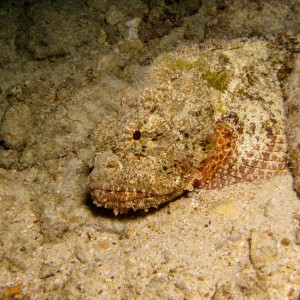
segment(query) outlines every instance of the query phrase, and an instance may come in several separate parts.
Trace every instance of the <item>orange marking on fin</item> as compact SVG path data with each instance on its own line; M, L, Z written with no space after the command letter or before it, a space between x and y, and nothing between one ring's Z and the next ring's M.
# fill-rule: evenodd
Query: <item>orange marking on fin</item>
M238 142L237 133L230 124L218 122L216 129L215 146L214 151L211 156L204 161L203 164L192 183L193 187L198 187L206 189L219 188L239 182L244 181L251 181L259 179L265 179L281 173L286 169L286 154L287 146L285 140L281 132L276 131L274 136L269 136L268 140L257 140L261 143L260 145L254 144L250 150L246 152L244 157L238 152L238 147L243 141ZM281 143L274 143L277 139Z

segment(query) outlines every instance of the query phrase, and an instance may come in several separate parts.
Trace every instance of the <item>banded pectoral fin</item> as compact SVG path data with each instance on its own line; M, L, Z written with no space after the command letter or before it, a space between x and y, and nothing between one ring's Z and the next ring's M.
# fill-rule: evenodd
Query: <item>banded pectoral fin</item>
M216 128L215 145L213 153L205 160L196 174L192 184L195 189L197 187L207 189L219 188L243 181L251 181L259 179L266 179L282 173L286 168L286 158L287 146L284 129L278 129L266 128L261 130L258 135L254 137L243 133L243 129L236 130L237 127L229 122L218 122Z

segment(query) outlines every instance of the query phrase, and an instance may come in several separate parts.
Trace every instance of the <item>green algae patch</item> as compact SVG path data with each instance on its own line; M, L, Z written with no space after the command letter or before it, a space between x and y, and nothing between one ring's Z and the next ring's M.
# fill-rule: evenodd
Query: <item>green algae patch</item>
M211 61L213 58L208 55L204 54L202 54L202 55L196 62L194 67L198 69L201 74L202 79L207 81L208 84L215 89L222 92L226 90L228 87L230 80L230 76L223 66L221 71L217 72L207 67L208 65L207 61Z
M195 61L190 61L184 58L180 58L170 54L166 54L161 60L160 63L166 67L169 72L182 72L187 71L193 69L198 70L203 80L207 81L208 85L212 87L217 90L222 92L226 90L230 81L230 77L227 71L224 69L218 72L212 70L207 67L207 61L211 61L212 57L207 54L203 54Z
M228 85L230 80L230 76L225 71L221 71L220 73L209 71L211 70L207 70L204 72L202 72L202 78L207 81L210 86L222 92L225 91L228 87Z
M209 141L208 143L204 145L204 151L207 152L213 150L214 144L214 142L213 141Z
M181 58L174 57L173 55L168 54L163 57L162 61L169 70L174 71L181 71L181 72L192 69L194 66L194 64L193 63Z

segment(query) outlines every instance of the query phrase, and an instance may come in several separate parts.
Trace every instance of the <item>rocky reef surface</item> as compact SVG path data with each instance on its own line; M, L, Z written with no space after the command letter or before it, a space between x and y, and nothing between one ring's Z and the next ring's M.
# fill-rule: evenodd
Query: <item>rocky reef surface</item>
M297 102L299 74L298 39L300 28L300 6L298 1L197 0L183 1L154 1L130 0L123 2L111 0L23 1L5 0L0 3L0 260L0 298L11 299L298 299L300 282L299 256L300 246L300 204L298 196L293 187L294 180L288 168L279 176L258 181L246 182L211 190L197 189L147 212L141 211L131 212L124 216L115 216L112 211L94 206L90 194L90 175L94 166L94 159L102 141L113 144L116 135L115 122L124 111L124 101L129 90L139 91L139 83L159 56L191 47L210 53L214 49L223 52L230 48L235 55L224 61L225 67L231 61L244 60L245 65L263 55L263 51L270 53L283 53L280 59L269 55L262 60L261 67L267 64L271 70L258 76L236 77L250 86L259 82L267 85L271 75L276 83L276 98L286 103L277 102L279 115L285 108L291 169L295 175L295 187L299 191L298 175L299 171L299 106ZM258 54L240 56L234 45L261 44ZM264 106L262 99L258 104ZM249 68L244 72L250 74Z

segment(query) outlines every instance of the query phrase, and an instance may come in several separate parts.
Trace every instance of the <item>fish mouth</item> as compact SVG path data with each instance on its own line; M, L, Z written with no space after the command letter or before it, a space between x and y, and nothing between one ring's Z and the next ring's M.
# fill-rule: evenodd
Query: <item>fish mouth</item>
M115 214L119 213L124 214L128 212L131 209L135 211L139 209L143 209L146 211L151 207L156 207L161 203L169 201L178 196L182 194L185 191L181 189L165 194L159 194L140 191L122 191L108 190L94 189L90 192L94 203L98 206L104 207L109 209L113 209Z

